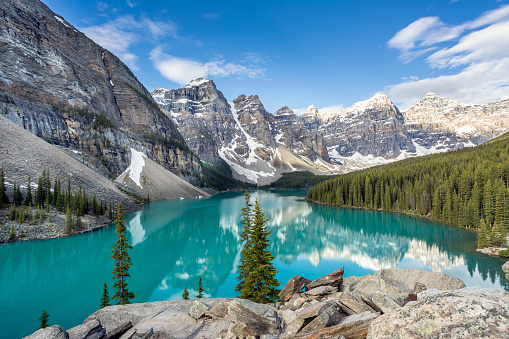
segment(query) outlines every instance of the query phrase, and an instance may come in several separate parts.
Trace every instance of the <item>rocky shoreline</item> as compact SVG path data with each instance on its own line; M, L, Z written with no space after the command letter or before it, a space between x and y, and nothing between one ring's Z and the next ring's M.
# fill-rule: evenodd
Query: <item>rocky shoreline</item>
M107 227L111 222L106 215L98 216L86 215L82 217L83 228L70 234L65 234L65 221L66 215L52 207L50 217L42 223L21 223L9 220L8 215L8 208L0 212L0 243L4 243L51 239L65 237L90 232L98 229ZM15 233L15 237L9 237L12 225ZM143 207L139 205L140 209Z
M277 338L419 338L443 337L500 338L507 336L509 313L509 292L498 289L466 288L462 281L442 273L427 272L412 268L406 269L393 268L381 270L371 275L343 278L343 268L314 281L298 276L293 277L284 287L279 294L281 301L275 304L258 304L244 299L226 298L162 301L158 302L110 306L99 310L91 315L80 325L66 331L57 325L36 331L26 338L69 338L73 339L110 338L262 338L266 339Z

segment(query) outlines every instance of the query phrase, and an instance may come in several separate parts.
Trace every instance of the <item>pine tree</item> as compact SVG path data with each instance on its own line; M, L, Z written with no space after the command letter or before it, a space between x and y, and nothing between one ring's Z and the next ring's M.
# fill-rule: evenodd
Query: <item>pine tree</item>
M45 328L49 327L48 321L49 319L49 314L45 311L47 310L43 310L41 316L39 318L40 323L40 327L38 328Z
M29 175L28 179L27 192L25 199L25 203L23 203L27 206L31 205L33 200L31 186L31 179Z
M203 298L203 293L204 289L203 289L201 280L202 280L200 275L199 279L198 292L198 296L197 294L196 298Z
M9 200L7 194L6 195L5 179L4 170L2 166L0 169L0 208L4 207L5 205L9 204Z
M113 279L115 280L114 287L116 290L113 299L117 299L117 304L129 304L131 299L135 297L134 292L128 292L126 278L130 277L129 268L132 264L130 257L127 251L133 247L127 241L125 221L124 223L125 216L123 215L124 211L121 203L118 204L117 213L115 221L116 225L116 234L117 240L113 246L111 259L114 259Z
M271 232L267 230L265 223L269 220L265 218L265 216L257 199L255 202L250 235L251 247L249 248L247 257L253 267L245 279L241 292L240 298L250 299L255 302L264 303L275 302L278 298L278 291L276 287L280 284L275 277L278 272L272 263L273 257L269 249L269 241L268 237Z
M186 287L185 286L182 294L182 299L187 300L189 300L189 293Z
M478 235L478 248L480 249L488 247L490 245L490 241L489 240L487 226L483 218L480 221L480 229Z
M249 235L251 231L251 215L252 203L250 203L250 195L246 189L244 194L245 198L245 206L241 210L241 216L242 218L241 223L243 227L243 230L240 236L243 243L243 247L241 251L241 256L240 263L238 266L239 273L236 279L238 282L234 290L241 293L245 279L252 268L251 265L252 264L248 257L248 252L250 248L251 244L249 240Z
M103 308L107 306L110 306L110 299L108 293L108 287L106 283L104 283L103 294L102 293L100 308Z
M16 236L15 232L14 227L15 226L11 225L9 236L9 238L14 238Z
M74 228L73 218L72 217L71 210L68 206L67 208L65 224L65 228L64 231L66 234L70 234L73 232Z
M505 242L505 236L506 232L504 228L501 223L496 223L495 225L494 223L492 230L491 229L490 239L493 245L494 246L498 247L499 246L503 246Z

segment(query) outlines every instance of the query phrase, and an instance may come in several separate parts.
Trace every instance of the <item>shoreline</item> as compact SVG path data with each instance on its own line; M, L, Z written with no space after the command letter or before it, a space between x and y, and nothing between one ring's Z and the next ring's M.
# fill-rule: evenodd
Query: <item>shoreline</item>
M50 208L51 217L50 217L42 223L20 223L17 221L11 221L8 216L9 207L0 211L0 244L24 242L62 238L90 232L107 227L114 221L109 220L107 215L94 216L87 214L82 217L83 229L74 232L70 234L65 234L65 219L66 215L53 207ZM137 205L138 208L130 208L126 213L134 212L144 209L144 205ZM15 238L8 237L12 227L14 228Z

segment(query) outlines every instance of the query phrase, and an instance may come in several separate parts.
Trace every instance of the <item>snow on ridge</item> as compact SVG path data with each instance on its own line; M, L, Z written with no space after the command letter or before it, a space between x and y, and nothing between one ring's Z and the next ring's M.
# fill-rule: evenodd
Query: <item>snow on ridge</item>
M145 165L145 162L143 158L144 156L146 159L146 155L144 153L136 151L135 149L131 148L131 162L129 166L122 174L129 172L129 176L136 184L138 187L143 188L140 182L141 176L141 174Z
M67 24L63 19L55 15L54 18L55 16L55 20L56 19L65 26L69 28L73 28Z
M200 86L200 85L211 81L205 78L199 78L194 80L193 80L188 84L184 87L188 88L196 86Z

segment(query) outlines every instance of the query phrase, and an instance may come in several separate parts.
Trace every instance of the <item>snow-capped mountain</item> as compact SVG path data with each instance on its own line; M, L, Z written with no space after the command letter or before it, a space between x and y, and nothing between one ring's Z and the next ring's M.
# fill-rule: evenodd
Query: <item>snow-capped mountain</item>
M319 173L342 173L412 157L458 149L464 147L477 145L509 131L509 98L485 105L467 105L429 93L418 103L404 112L400 111L385 93L378 93L371 98L334 113L320 113L313 104L299 117L289 107L284 106L273 114L267 112L257 96L242 95L229 103L211 80L197 79L182 88L173 90L157 89L152 94L154 98L174 121L190 147L202 160L215 164L223 160L231 167L236 178L260 184L276 180L282 172L306 169Z
M261 184L270 183L280 177L281 173L296 170L308 170L318 173L330 173L338 168L328 162L328 153L321 137L312 132L305 130L298 122L298 117L287 107L280 110L274 115L266 111L258 96L241 95L230 103L216 87L213 81L201 78L193 81L182 88L173 90L159 88L151 93L154 99L175 123L189 146L203 161L216 165L224 161L230 166L235 177L241 180Z

